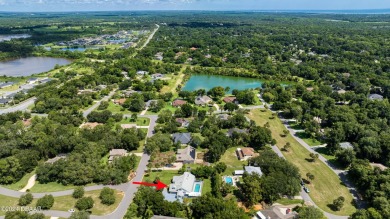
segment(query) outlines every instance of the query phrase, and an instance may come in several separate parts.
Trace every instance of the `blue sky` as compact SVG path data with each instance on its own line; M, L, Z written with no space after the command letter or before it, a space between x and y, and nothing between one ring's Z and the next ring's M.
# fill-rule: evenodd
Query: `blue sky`
M131 10L348 10L371 9L390 9L390 0L0 0L0 11L88 11Z

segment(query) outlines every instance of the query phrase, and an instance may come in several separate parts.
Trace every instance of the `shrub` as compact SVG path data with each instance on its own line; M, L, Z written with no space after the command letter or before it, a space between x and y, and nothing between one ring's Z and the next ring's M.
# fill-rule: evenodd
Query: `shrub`
M21 196L19 200L19 205L21 206L25 206L29 204L33 201L33 197L31 193L27 193L27 194Z
M94 203L93 199L90 197L85 197L81 198L76 202L75 207L81 211L91 209L93 207Z
M38 199L36 206L38 207L42 207L40 208L44 210L50 209L53 206L54 202L54 197L51 195L46 195L42 197L43 198Z
M76 187L74 190L73 194L72 192L72 197L76 199L82 198L84 195L84 188L82 187Z
M104 187L102 191L100 193L99 199L100 198L102 203L106 205L111 205L115 203L115 199L116 199L114 194L114 190L107 187Z

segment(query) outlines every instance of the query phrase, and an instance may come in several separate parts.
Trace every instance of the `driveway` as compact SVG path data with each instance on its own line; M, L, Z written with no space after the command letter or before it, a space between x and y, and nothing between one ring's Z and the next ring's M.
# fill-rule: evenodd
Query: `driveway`
M107 101L115 94L116 90L114 90L110 92L109 95L108 95L104 97L89 108L83 112L83 115L85 118L93 111L99 106L102 101Z
M37 99L36 97L32 97L32 98L26 100L22 102L17 105L11 106L7 108L3 109L0 110L0 114L4 114L19 111L25 111L27 110L29 106L33 105L36 99Z

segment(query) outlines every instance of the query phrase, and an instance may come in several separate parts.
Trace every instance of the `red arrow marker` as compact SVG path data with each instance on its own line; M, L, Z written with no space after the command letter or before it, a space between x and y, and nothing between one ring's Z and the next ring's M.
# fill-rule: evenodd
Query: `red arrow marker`
M135 184L147 186L152 186L156 187L157 190L160 190L168 186L160 181L157 181L157 183L140 182L133 182L133 184Z

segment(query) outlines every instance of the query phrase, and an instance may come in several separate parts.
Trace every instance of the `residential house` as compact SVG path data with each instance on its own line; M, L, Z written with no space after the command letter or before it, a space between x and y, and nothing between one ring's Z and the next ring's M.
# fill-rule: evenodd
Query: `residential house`
M126 97L130 97L132 94L137 93L138 93L138 91L130 90L125 90L127 91L122 91L122 95Z
M349 78L351 74L349 73L342 73L342 74L344 77Z
M163 59L163 53L161 52L157 53L155 56L155 60L157 60L162 61Z
M169 186L169 193L173 193L176 194L176 198L178 199L182 199L185 197L196 197L201 196L201 192L203 185L202 181L197 181L194 175L189 172L184 172L183 175L179 176L174 176L172 180L172 182Z
M111 151L110 149L109 156L108 162L109 160L110 164L115 158L120 157L126 156L127 152L126 150L122 149L112 149Z
M203 105L201 106L208 105L211 101L212 103L212 99L209 97L205 95L203 96L199 96L195 98L195 104L198 105Z
M196 156L196 149L194 147L188 146L186 148L182 149L178 149L176 155L176 161L178 162L182 162L184 164L193 164L195 162Z
M190 143L192 139L191 133L175 133L172 135L173 139L173 140L175 144L179 142L184 145L186 145Z
M239 133L248 133L248 130L246 129L233 128L229 129L226 135L229 137L232 137L234 132Z
M268 209L264 209L260 211L256 212L256 218L261 219L295 219L299 218L297 212L293 211L292 210L291 208L282 206L272 206L272 207Z
M187 101L179 99L177 99L173 101L172 104L173 107L180 107L185 104L187 103Z
M180 124L180 127L188 127L189 123L189 121L183 118L176 118L175 121Z
M8 104L12 101L9 99L5 98L1 98L0 101L0 105L4 105L3 106Z
M217 117L218 119L223 120L225 121L229 119L230 116L227 114L219 114Z
M145 103L145 107L149 108L150 107L154 104L155 105L156 105L158 101L156 100L150 100Z
M253 148L247 147L243 147L245 148L238 148L237 147L236 152L238 159L242 161L243 160L248 160L248 159L259 155L257 153L256 154Z
M244 171L250 174L257 174L261 176L263 175L263 174L260 167L249 166L245 166L244 169Z
M137 71L136 74L142 76L146 75L149 73L146 71Z
M347 92L343 89L341 89L336 92L339 94L345 94Z
M382 101L383 100L383 96L378 94L371 94L367 97L371 100L375 100Z
M156 74L152 74L151 76L154 80L163 78L165 76L163 74L159 73L154 73Z
M28 84L33 84L39 81L39 79L37 78L30 78L25 82Z
M122 99L117 99L113 100L114 104L121 105L122 105L126 102L126 98L120 98Z
M342 149L353 149L353 145L349 142L342 142L340 143L339 144Z
M311 92L315 89L313 87L310 87L306 88L307 91Z
M236 97L232 96L227 97L223 98L223 101L226 103L236 103L237 105L238 101L237 102Z
M9 87L15 84L14 82L8 82L0 84L0 89L4 88Z
M13 92L15 93L11 93L7 95L6 94L6 99L14 99L14 97L19 93Z
M99 125L103 125L102 123L92 122L94 123L90 122L87 122L82 124L81 123L80 128L86 128L93 129L97 126Z
M44 84L49 82L53 80L54 79L48 78L46 78L39 81L40 84Z
M44 163L47 163L52 164L58 161L58 160L65 159L66 159L67 155L68 154L58 154L56 157L49 159Z

